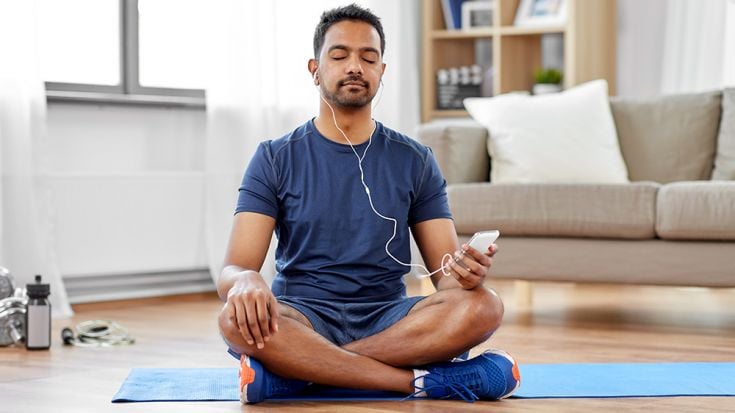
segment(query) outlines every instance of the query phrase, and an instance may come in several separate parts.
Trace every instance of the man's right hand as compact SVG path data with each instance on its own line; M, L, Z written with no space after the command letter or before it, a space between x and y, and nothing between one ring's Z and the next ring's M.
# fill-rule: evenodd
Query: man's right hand
M259 273L252 271L245 271L238 274L235 282L228 292L226 306L231 321L237 325L245 341L250 345L256 345L258 349L262 349L271 336L278 331L278 303L267 284Z

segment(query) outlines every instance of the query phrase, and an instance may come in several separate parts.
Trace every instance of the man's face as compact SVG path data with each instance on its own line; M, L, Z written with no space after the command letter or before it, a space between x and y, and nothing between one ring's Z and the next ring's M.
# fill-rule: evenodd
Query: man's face
M328 101L342 107L353 108L360 108L370 103L378 90L380 80L385 68L380 51L380 38L378 33L372 25L361 21L352 21L346 20L334 24L326 31L324 43L320 53L318 66L319 86L324 97Z

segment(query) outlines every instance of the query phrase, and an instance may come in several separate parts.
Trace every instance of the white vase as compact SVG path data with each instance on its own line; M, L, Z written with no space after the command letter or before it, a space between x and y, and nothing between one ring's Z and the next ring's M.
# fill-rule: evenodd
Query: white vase
M561 85L557 84L548 84L538 83L533 85L533 95L537 95L560 92L562 90Z

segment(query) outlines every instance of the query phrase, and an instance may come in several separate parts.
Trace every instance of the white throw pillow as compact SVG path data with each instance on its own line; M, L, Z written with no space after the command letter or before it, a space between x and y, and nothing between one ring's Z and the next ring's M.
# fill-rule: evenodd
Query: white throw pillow
M606 80L595 80L569 89L560 93L537 96L509 94L488 98L466 98L463 103L473 118L488 129L490 137L488 147L492 161L491 182L500 183L540 183L547 182L566 183L622 183L629 182L625 163L621 154L614 122L608 100Z

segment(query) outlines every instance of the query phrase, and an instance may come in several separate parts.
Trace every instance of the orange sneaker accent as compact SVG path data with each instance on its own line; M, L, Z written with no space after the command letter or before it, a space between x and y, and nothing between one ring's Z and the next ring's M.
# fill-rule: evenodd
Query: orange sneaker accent
M248 356L244 355L241 355L239 377L240 375L240 388L241 392L245 385L253 383L255 379L255 371L249 366L248 361Z
M514 363L512 368L512 372L513 376L516 381L520 382L521 379L520 374L519 368L517 363Z

